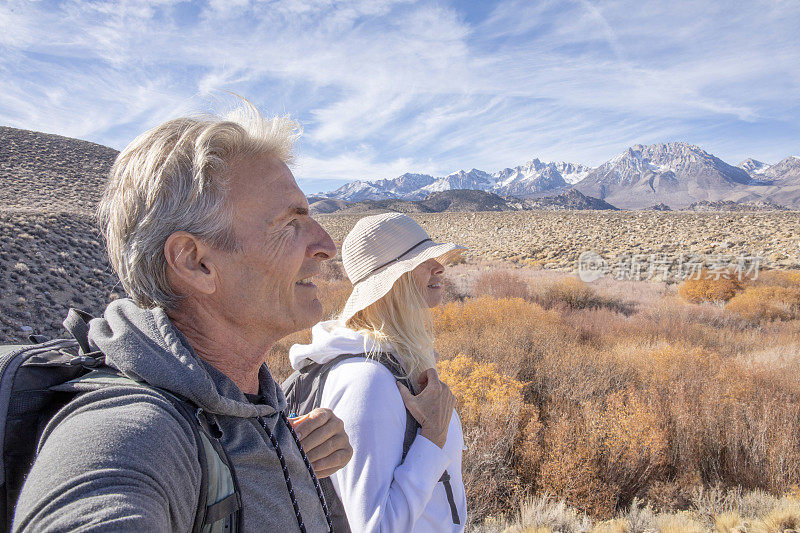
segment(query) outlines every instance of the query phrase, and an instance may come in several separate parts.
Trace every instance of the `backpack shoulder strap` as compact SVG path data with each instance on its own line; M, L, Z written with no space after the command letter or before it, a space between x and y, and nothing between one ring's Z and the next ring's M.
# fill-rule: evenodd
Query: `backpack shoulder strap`
M378 359L379 362L391 372L396 379L413 392L413 386L403 367L391 353L382 353ZM403 462L413 442L416 437L417 431L420 427L418 422L410 412L406 408L406 424L403 443L401 463Z
M394 376L410 390L413 390L411 383L404 370L397 360L392 355L387 353L382 355L379 360L385 367L391 371ZM416 437L420 424L406 408L407 415L405 432L403 445L402 462L405 458ZM442 474L439 480L443 484L451 512L451 517L453 524L460 525L460 520L455 502L449 474L446 469Z
M242 504L240 492L231 460L219 439L222 433L215 417L185 399L166 390L151 386L145 383L136 381L109 368L97 369L54 389L85 392L117 386L133 386L148 389L167 399L188 422L198 446L198 458L201 469L200 493L192 532L197 533L237 532L241 531L241 514Z
M329 371L339 363L345 360L355 358L369 358L368 353L342 354L323 364L312 363L303 368L300 373L316 379L315 396L312 408L320 407L322 393ZM375 360L382 364L393 376L410 390L414 390L411 383L402 366L391 353L381 353ZM417 421L406 408L406 424L402 452L401 463L405 458L416 436L419 425Z
M323 364L311 362L293 373L281 384L281 388L284 393L287 403L287 416L303 415L321 406L322 392L330 369L343 360L359 357L366 357L366 354L342 354Z

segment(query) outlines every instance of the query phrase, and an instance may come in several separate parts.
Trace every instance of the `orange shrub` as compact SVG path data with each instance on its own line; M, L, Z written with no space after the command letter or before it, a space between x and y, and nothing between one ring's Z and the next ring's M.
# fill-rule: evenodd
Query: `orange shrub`
M567 277L546 287L543 291L533 295L532 299L546 309L555 308L565 308L576 310L605 308L628 315L634 311L634 306L628 302L599 294L591 287L576 277Z
M580 411L574 410L558 413L544 429L544 455L537 485L538 491L553 495L582 511L601 518L609 518L613 515L619 492L618 487L601 480L600 451L600 439L597 433L591 431Z
M467 299L462 303L450 303L433 310L434 325L436 332L436 347L442 358L447 359L462 353L479 362L493 362L500 368L511 373L519 380L529 380L532 363L547 351L560 350L567 343L574 342L567 328L563 327L558 313L543 310L539 305L519 299L498 299L483 297Z
M605 404L592 407L593 422L602 432L601 445L603 453L601 467L603 480L619 488L619 506L627 507L633 499L663 474L668 462L668 435L663 427L665 423L653 402L645 398L644 394L633 390L613 393L606 398Z
M795 287L771 286L753 286L732 298L726 305L726 309L756 323L762 320L788 320L798 318L800 314L800 286Z
M793 288L800 287L800 271L792 270L764 270L759 272L758 276L747 284L753 286L776 286L788 288Z
M466 447L463 457L462 471L473 520L497 513L517 504L522 493L517 474L513 468L512 449L515 441L522 405L521 383L498 372L496 366L490 363L479 363L460 353L453 359L440 361L438 366L441 379L450 387L456 397L459 414L462 420Z
M448 385L458 401L459 412L464 425L478 425L491 419L502 418L512 415L511 420L516 421L522 402L522 383L498 372L496 365L492 363L479 363L460 353L454 359L439 361L438 368L440 378Z
M742 280L734 272L727 272L720 274L703 270L695 277L691 277L685 280L679 288L678 292L681 297L690 302L697 303L708 301L713 302L725 302L731 299L738 292L742 289L743 285Z
M549 286L545 291L541 301L544 307L549 307L558 302L566 304L569 308L576 309L582 309L592 307L597 300L597 296L594 290L585 283L579 279L574 277L568 277Z
M520 298L525 299L529 298L530 294L528 285L524 279L510 271L506 270L493 270L480 274L475 280L472 292L473 296L488 296L496 298Z
M545 428L545 451L539 479L539 488L567 501L585 511L600 517L610 517L617 508L629 506L635 496L641 496L648 487L663 476L669 464L669 443L667 433L657 407L641 393L631 390L611 394L605 398L590 402L582 406L557 407L550 418L550 423Z

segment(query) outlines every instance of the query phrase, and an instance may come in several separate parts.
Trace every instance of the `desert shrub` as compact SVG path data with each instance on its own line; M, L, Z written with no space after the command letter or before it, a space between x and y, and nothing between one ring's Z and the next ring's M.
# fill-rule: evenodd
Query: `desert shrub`
M695 303L706 302L726 302L742 289L744 280L739 276L732 272L712 273L704 269L698 273L698 275L687 278L680 286L678 290L678 294L687 301Z
M518 275L508 270L493 270L480 274L475 280L472 291L472 295L477 297L482 296L489 296L495 298L516 298L527 299L530 295L529 287L525 280Z
M544 309L557 308L565 308L574 310L587 309L605 308L628 315L634 312L635 306L628 302L597 293L594 289L576 277L567 277L546 287L540 292L533 295L533 300L540 304Z
M348 279L337 279L329 280L321 279L315 280L318 287L318 298L323 305L323 320L333 318L340 313L352 291L352 286Z
M462 420L466 449L463 456L462 470L472 520L479 520L490 514L500 512L517 503L521 494L521 488L512 465L512 450L516 437L518 422L522 406L522 383L499 372L496 366L490 363L479 363L462 354L452 359L440 361L438 366L441 379L449 385L458 402L458 411Z
M601 441L602 458L601 463L601 476L604 481L619 488L619 499L615 506L627 506L638 495L663 474L669 459L667 433L663 427L665 421L661 417L656 406L641 393L634 390L610 394L605 400L604 405L592 407L593 423L602 434Z
M763 270L758 273L758 276L748 282L748 286L775 286L789 288L793 288L800 287L800 271L792 270Z
M551 419L544 429L544 455L537 484L538 491L553 494L580 510L594 516L605 518L610 518L613 514L619 493L619 487L604 482L601 478L601 435L593 430L579 408L559 413Z
M521 398L522 383L499 372L496 365L492 363L479 363L460 353L453 359L441 361L438 365L440 377L450 388L457 399L460 416L465 425L474 426L491 419L505 416L508 412L515 414L511 420L516 421L521 405Z
M545 494L531 497L521 503L515 524L504 523L504 533L526 533L533 532L537 533L544 532L582 533L588 531L591 526L591 520L586 515L567 505L564 500L556 500L549 495Z
M793 500L782 502L774 509L760 519L756 521L748 531L755 533L766 533L792 531L796 531L800 530L800 502Z
M462 353L479 362L491 362L520 380L528 381L534 371L534 364L545 352L560 351L575 342L571 334L561 323L559 316L556 312L543 310L539 305L519 299L496 299L488 297L481 297L447 304L433 310L434 325L436 332L436 348L444 360Z
M541 489L564 498L571 504L595 516L608 518L620 507L629 505L634 497L643 493L651 483L663 474L669 462L668 438L656 407L634 390L610 394L607 398L578 407L565 408L550 418L550 424L545 430L545 456L541 469L539 484Z
M788 320L800 317L800 286L785 287L781 286L762 286L749 287L731 299L726 306L727 310L754 322L765 320Z
M451 278L446 276L442 279L443 295L443 302L446 303L462 301L470 295L461 289L457 285Z

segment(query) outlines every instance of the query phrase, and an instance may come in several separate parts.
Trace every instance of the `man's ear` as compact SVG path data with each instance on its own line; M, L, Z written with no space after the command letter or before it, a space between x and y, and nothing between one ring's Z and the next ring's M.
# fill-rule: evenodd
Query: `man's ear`
M168 266L167 273L170 282L178 292L212 294L216 289L216 270L213 261L210 247L195 236L187 232L180 231L172 234L167 238L164 247L165 258Z

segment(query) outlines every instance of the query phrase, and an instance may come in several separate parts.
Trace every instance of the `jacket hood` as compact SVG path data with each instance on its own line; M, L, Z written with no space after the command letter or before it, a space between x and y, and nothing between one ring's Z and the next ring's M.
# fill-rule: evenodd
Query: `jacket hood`
M259 373L260 391L267 404L252 404L241 390L223 373L197 356L186 338L172 323L162 308L142 309L129 299L120 299L113 302L107 307L103 317L91 320L89 326L89 341L106 355L106 363L114 367L131 379L142 381L185 398L207 411L219 415L249 418L272 415L278 410L283 410L286 404L283 394L264 364Z
M342 354L360 354L375 351L379 348L371 338L361 334L345 326L338 320L331 320L317 323L312 329L312 340L310 344L294 344L289 351L291 366L296 370L300 370L311 362L323 364ZM383 351L391 351L391 346L382 346Z

